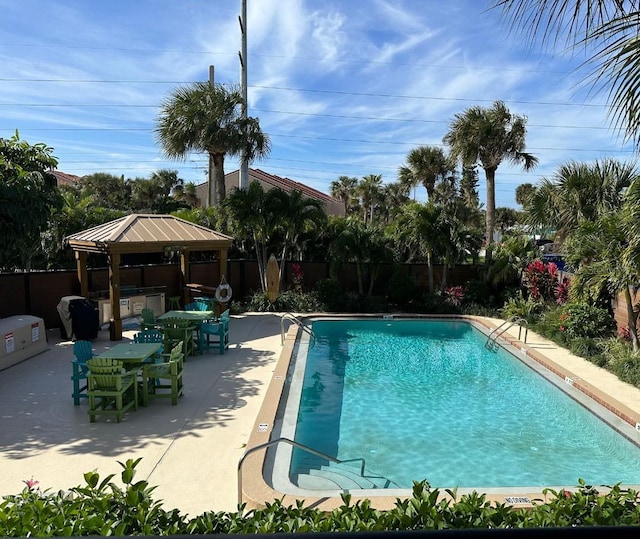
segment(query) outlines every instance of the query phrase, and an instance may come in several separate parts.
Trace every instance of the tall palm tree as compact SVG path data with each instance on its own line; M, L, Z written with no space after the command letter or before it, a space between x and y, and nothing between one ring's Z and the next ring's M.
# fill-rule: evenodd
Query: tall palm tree
M469 108L461 114L457 114L443 140L450 148L450 155L464 166L470 166L479 163L485 171L487 195L486 206L486 229L487 259L490 260L495 226L495 174L498 167L504 160L523 165L524 170L528 171L535 167L538 161L532 154L525 152L526 117L512 114L502 101L496 101L489 109L477 106Z
M225 185L224 160L227 155L239 155L242 151L249 161L266 156L270 149L269 137L260 129L258 119L253 117L243 118L240 111L243 101L241 93L237 88L203 82L196 82L189 86L176 88L162 104L155 131L158 140L167 156L176 159L185 159L190 152L206 152L213 164L214 178L209 178L209 205L222 202L226 196Z
M399 177L404 183L413 187L422 184L427 191L428 198L432 200L436 183L445 179L455 171L449 159L441 148L434 146L420 146L410 151L406 159L408 165L400 167L399 172Z
M640 81L640 43L638 39L638 19L640 15L640 7L637 2L629 2L621 0L583 0L572 2L564 0L494 0L494 6L502 9L505 19L512 27L530 35L532 42L538 41L565 49L567 44L584 47L589 53L588 62L594 66L590 78L595 89L604 91L609 101L610 112L614 125L625 133L626 137L634 141L636 147L640 146L640 107L638 103L638 89Z
M358 191L362 200L362 204L364 211L364 222L373 222L373 215L376 204L381 200L382 194L382 175L377 175L371 174L363 177L358 186Z
M354 177L349 177L344 175L335 180L330 183L330 193L332 197L342 201L344 205L345 217L349 215L349 212L353 199L357 197L356 192L358 183L358 179Z

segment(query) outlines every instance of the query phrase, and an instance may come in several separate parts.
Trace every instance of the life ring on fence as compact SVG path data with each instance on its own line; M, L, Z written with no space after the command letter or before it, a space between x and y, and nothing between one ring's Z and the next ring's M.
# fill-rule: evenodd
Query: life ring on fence
M216 289L215 294L215 300L220 303L227 303L231 299L232 293L232 288L228 283L224 282L219 285Z

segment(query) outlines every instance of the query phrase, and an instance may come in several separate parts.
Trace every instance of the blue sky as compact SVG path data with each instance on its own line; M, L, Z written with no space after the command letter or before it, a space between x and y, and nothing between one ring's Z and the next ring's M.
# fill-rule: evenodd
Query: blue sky
M497 170L496 205L517 207L514 196L516 186L551 176L558 166L568 161L592 161L599 158L633 159L634 153L611 128L604 95L589 93L583 52L560 54L532 47L520 37L510 33L497 10L487 10L490 0L248 0L248 78L249 114L258 117L273 146L269 158L251 165L271 173L291 178L328 193L330 183L342 175L359 177L381 173L385 182L393 181L408 152L419 145L440 145L454 115L473 105L488 106L502 99L513 112L528 117L527 150L540 158L539 166L528 174L505 163ZM153 134L160 103L179 85L208 79L209 65L215 65L216 83L239 83L240 0L68 0L57 2L0 0L0 137L11 137L17 128L22 139L52 146L62 172L81 175L104 171L129 178L144 177L161 168L177 169L181 178L198 184L206 181L206 156L196 153L184 161L166 160ZM225 171L238 169L237 159L227 158ZM484 173L480 174L480 198L485 200Z

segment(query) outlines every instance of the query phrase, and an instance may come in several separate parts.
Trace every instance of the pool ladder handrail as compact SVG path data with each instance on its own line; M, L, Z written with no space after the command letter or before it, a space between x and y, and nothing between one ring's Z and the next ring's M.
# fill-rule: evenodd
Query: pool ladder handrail
M301 328L303 332L307 333L313 340L313 344L315 344L317 340L316 336L312 329L308 326L304 324L301 320L290 312L285 312L281 317L281 345L284 345L285 336L284 325L284 320L289 320L293 322Z
M238 463L237 472L238 500L238 505L242 506L242 466L246 458L255 452L269 447L282 442L287 443L311 454L334 463L339 464L357 461L361 461L360 470L360 476L365 478L365 469L366 463L363 457L342 460L331 456L305 445L285 437L281 437L258 445L247 450Z
M496 342L498 338L515 325L519 325L518 339L521 340L522 328L525 327L524 343L527 343L528 329L528 321L518 315L514 315L492 330L487 339L485 347L489 349L495 349Z

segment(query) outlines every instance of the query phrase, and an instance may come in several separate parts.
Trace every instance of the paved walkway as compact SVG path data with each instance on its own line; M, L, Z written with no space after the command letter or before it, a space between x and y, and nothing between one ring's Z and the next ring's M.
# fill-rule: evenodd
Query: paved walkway
M42 489L59 490L83 484L83 472L96 469L103 477L114 472L117 480L121 469L117 462L142 457L137 477L157 486L154 496L168 509L175 508L193 517L207 510L234 511L237 503L237 463L242 456L280 352L280 316L276 314L249 314L231 317L231 348L222 356L214 352L187 359L184 376L185 394L177 406L161 400L127 415L125 421L119 424L99 420L91 425L88 420L86 401L75 407L71 399L70 360L72 356L72 342L60 342L58 330L48 331L49 350L41 354L0 372L0 495L19 493L24 486L23 480L32 478L39 481ZM621 382L614 376L575 356L530 332L527 345L569 370L576 376L605 391L640 415L640 390ZM97 353L114 344L109 341L107 332L102 332L93 345Z
M58 329L48 332L49 350L0 372L0 495L19 493L25 485L21 481L34 477L43 489L60 490L84 484L83 473L96 469L102 477L114 472L119 482L120 461L142 457L136 477L157 486L153 498L164 501L164 508L177 508L193 517L207 510L235 510L237 505L236 471L280 351L280 316L273 314L252 314L233 317L230 324L231 347L223 356L214 351L187 359L184 374L185 394L176 407L163 399L127 415L122 423L112 423L100 418L93 425L88 421L86 399L78 406L73 406L70 360L73 356L72 342L60 342ZM108 340L108 332L102 332L93 344L96 354L114 344ZM129 338L134 332L125 332Z

